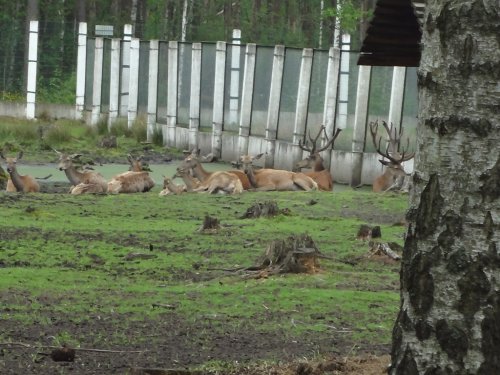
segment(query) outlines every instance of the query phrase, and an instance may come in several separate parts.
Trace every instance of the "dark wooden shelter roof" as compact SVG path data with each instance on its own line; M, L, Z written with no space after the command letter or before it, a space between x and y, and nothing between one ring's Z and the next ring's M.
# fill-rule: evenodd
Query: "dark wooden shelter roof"
M405 0L378 0L376 6L373 17L369 24L358 61L358 65L383 66L410 66L415 67L419 66L421 54L421 38L422 34L421 27L425 5L424 0L417 1Z

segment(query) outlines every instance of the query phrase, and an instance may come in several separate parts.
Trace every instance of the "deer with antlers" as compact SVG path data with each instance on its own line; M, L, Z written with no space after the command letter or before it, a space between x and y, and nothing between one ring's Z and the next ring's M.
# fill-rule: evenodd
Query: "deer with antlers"
M58 169L65 172L65 175L73 186L70 190L70 193L74 195L78 195L86 193L104 193L107 189L107 183L104 177L99 173L95 171L78 171L74 163L81 157L81 154L74 154L70 155L53 149L59 156L59 160Z
M324 191L333 191L333 178L329 170L324 167L324 160L320 153L329 147L333 147L334 142L342 129L334 129L334 134L330 140L326 134L326 130L324 125L322 125L319 130L314 140L309 131L309 139L311 143L311 147L309 147L308 142L302 143L302 140L299 141L299 147L303 150L309 152L309 155L304 159L295 164L294 171L300 172L302 168L311 168L313 171L304 172L304 174L312 178L318 185L318 189ZM318 148L317 143L322 132L324 132L327 142L323 147Z
M202 184L210 178L212 174L216 173L218 172L208 172L203 168L199 159L200 150L194 150L191 152L185 150L185 154L187 155L181 164L180 167L187 170L191 170L193 174ZM226 172L236 175L240 180L244 191L252 187L250 182L246 174L239 170L231 170Z
M255 191L297 191L301 190L305 191L318 190L318 184L310 177L300 172L292 172L284 170L270 169L265 168L265 169L254 170L253 161L261 158L265 154L259 154L255 156L247 155L241 156L239 162L253 187Z
M409 138L407 138L407 144L406 148L401 147L401 141L403 134L403 127L401 126L398 132L392 123L390 127L385 121L381 122L389 137L389 141L384 152L381 148L382 136L377 138L378 128L379 126L378 121L369 124L372 140L377 153L388 160L378 159L386 168L383 174L376 178L373 184L373 192L385 192L391 190L401 190L408 175L403 168L402 163L411 159L415 156L414 152L408 153L407 150L409 146Z
M24 153L21 151L16 158L6 158L1 151L0 154L0 158L6 161L7 165L6 171L7 171L10 177L7 182L6 192L39 192L40 188L38 183L32 176L26 175L20 175L17 170L17 161L21 159Z

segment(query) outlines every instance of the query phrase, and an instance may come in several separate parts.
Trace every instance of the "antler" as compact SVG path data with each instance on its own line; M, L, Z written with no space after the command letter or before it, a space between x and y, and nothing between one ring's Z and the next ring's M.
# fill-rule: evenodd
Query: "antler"
M374 146L376 149L377 153L393 162L394 163L399 164L403 162L412 159L416 153L406 153L409 146L409 138L407 138L407 146L400 151L401 147L400 143L403 133L403 127L401 126L398 134L392 123L390 127L385 121L381 121L386 131L389 136L389 141L387 146L385 152L382 152L381 145L382 137L380 136L377 141L378 126L378 121L369 124L371 134Z
M338 129L334 128L334 133L333 138L329 139L326 133L326 128L323 124L319 129L318 133L314 139L311 137L310 130L308 135L310 140L312 144L312 148L307 147L307 141L304 145L300 139L299 142L299 146L302 150L307 151L311 154L322 152L332 145L335 140L338 136L342 129ZM317 142L322 132L324 132L325 138L327 139L327 143L324 146L317 150Z

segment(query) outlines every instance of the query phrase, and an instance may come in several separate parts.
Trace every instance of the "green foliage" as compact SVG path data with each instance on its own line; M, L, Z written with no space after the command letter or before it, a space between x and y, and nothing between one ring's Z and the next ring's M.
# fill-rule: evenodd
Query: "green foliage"
M346 32L350 33L354 32L357 28L361 19L370 17L372 13L371 11L364 11L352 0L338 0L340 6L337 8L329 8L325 9L324 13L324 17L329 17L338 18L340 25L340 29Z

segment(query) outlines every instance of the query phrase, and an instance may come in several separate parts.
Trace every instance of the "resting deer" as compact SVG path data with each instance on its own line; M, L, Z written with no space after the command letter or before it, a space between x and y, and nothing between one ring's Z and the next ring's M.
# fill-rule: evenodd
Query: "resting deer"
M187 155L183 162L181 163L180 167L185 169L192 170L195 177L202 183L206 181L212 174L217 172L209 172L204 169L201 165L199 159L199 155L200 151L198 149L197 151L193 150L192 152L185 152ZM231 170L226 172L236 175L240 179L243 189L246 190L250 189L252 187L250 182L246 174L239 170Z
M243 192L243 187L240 178L235 174L230 172L222 171L218 171L211 174L210 177L201 183L198 187L193 189L194 192L221 193L226 194L239 194Z
M164 178L163 185L163 189L164 190L160 191L159 196L172 195L178 195L183 193L187 191L185 186L175 184L172 179L165 176L163 176Z
M7 166L6 171L8 172L10 177L7 182L6 192L39 192L40 188L38 183L32 176L26 175L20 175L17 170L17 161L21 159L24 153L21 151L16 158L6 158L1 151L0 153L0 157L7 162Z
M383 192L395 189L400 191L408 175L405 171L402 165L403 162L410 160L414 157L415 153L408 153L404 148L400 151L400 144L403 133L403 126L400 127L399 134L393 124L389 127L384 120L382 123L389 137L389 141L387 146L385 152L381 152L381 143L382 139L381 135L377 140L378 125L378 121L374 123L370 123L370 131L373 143L378 154L389 160L379 159L380 163L387 167L382 175L376 178L373 184L373 192ZM409 139L407 139L407 149L409 145Z
M77 195L87 193L102 193L107 191L107 183L103 176L99 173L94 171L78 171L74 165L74 161L79 158L82 154L75 154L71 155L60 152L54 149L54 150L59 156L59 164L58 166L59 170L64 171L68 179L73 186L70 190L70 194Z
M147 171L137 172L129 171L115 176L108 182L107 187L107 192L112 194L125 193L130 193L147 192L151 190L155 185L155 183Z
M174 174L173 178L177 178L177 177L181 178L184 182L186 189L187 192L192 192L196 187L197 189L200 185L200 181L196 178L192 176L189 169L178 167L175 174Z
M244 155L240 157L240 162L250 182L255 189L255 191L295 191L300 190L309 191L318 189L317 183L310 177L300 172L292 172L284 170L266 169L254 170L253 161L261 158L263 154L260 154L256 156Z
M304 172L304 174L312 178L318 185L319 190L325 191L329 191L333 190L333 178L329 170L325 168L323 163L324 161L320 153L333 145L341 130L341 129L334 130L334 135L330 140L326 135L326 131L324 126L322 126L313 140L309 132L309 137L312 146L310 148L307 141L303 144L299 140L299 147L303 150L309 152L309 156L295 164L294 171L301 171L302 168L312 168L312 171L308 172ZM318 149L317 144L319 138L322 132L325 132L325 136L327 140L327 144Z

